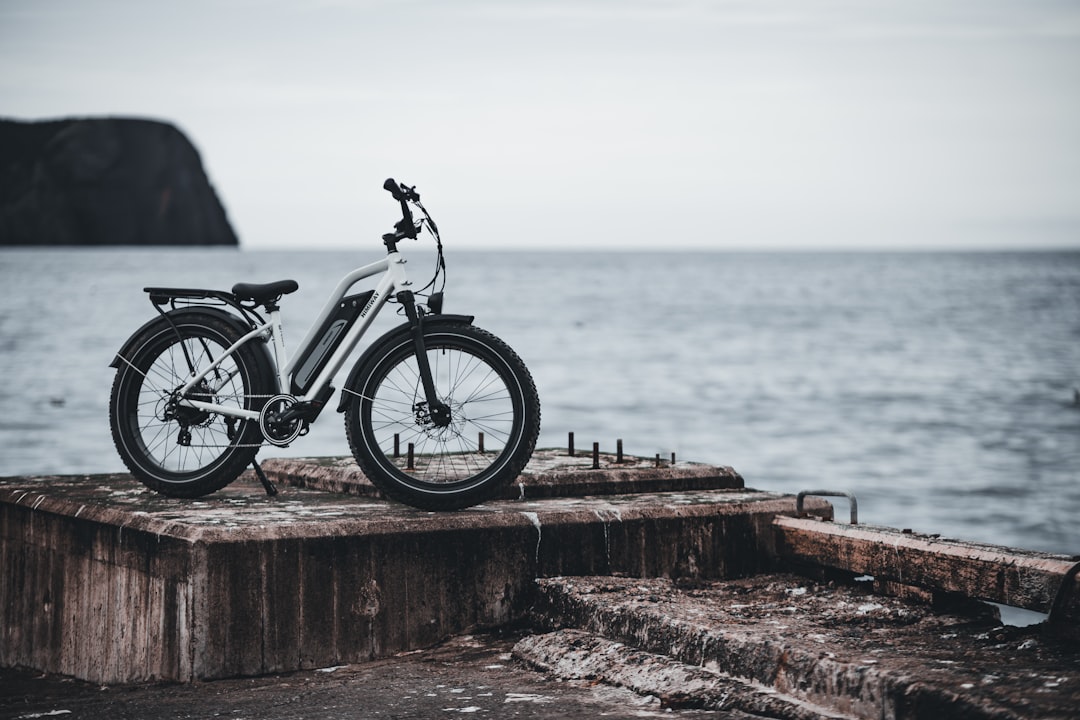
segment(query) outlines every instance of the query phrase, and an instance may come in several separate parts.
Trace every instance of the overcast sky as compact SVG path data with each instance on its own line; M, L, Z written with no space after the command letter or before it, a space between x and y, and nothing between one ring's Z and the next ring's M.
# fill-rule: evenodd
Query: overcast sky
M1080 246L1080 3L1075 0L685 0L327 0L322 2L54 0L0 0L0 115L24 120L101 114L172 120L192 138L245 248L371 245L393 220L395 207L379 186L388 175L417 185L449 243L459 247L943 248Z

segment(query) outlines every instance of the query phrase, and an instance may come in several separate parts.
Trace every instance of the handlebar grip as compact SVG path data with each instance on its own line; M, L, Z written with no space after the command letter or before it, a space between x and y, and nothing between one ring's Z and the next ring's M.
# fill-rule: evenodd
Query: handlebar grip
M405 197L398 183L392 178L387 178L383 185L383 188L391 193L395 200L404 201Z

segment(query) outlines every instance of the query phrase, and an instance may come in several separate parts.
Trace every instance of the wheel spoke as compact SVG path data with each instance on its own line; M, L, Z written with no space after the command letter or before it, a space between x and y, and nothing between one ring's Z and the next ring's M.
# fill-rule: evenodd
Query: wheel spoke
M453 344L428 347L428 358L439 401L450 406L451 418L449 426L439 427L430 421L417 422L417 403L426 402L415 357L410 353L403 353L398 360L387 367L359 404L366 414L365 426L373 436L374 446L380 448L383 460L376 459L380 466L391 467L416 481L437 485L467 482L483 473L498 459L512 435L516 417L513 399L506 381L481 353ZM408 469L407 447L412 443L414 468ZM484 453L479 452L479 435L484 434ZM394 458L395 435L400 455Z
M173 399L175 393L189 378L188 357L197 372L211 364L227 347L224 340L195 328L184 328L188 335L181 340L167 334L158 349L142 357L137 377L133 377L130 407L134 446L147 461L166 473L181 475L204 471L237 447L237 441L245 436L245 421L240 421L235 439L229 438L220 416L177 404ZM248 395L245 376L233 355L216 368L202 385L195 388L188 397L243 409ZM181 444L181 435L187 435L186 442ZM180 343L188 350L186 358ZM191 332L200 332L199 336L190 336Z

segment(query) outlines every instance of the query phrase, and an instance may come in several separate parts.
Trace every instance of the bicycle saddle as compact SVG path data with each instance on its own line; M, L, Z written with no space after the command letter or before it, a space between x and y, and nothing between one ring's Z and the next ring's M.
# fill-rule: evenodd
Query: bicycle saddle
M273 301L279 297L296 291L299 287L297 282L290 279L258 284L254 283L237 283L232 288L233 295L239 300L252 300L257 303L262 304Z

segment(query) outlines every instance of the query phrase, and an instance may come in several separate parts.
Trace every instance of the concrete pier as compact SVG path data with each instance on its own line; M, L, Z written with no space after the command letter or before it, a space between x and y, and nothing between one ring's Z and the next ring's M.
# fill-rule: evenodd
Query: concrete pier
M24 666L101 683L204 679L281 672L368 660L430 645L469 630L521 621L530 606L537 576L606 574L704 578L742 577L764 571L771 555L769 525L775 515L794 512L793 497L743 489L741 479L729 470L688 465L672 469L672 483L717 484L727 488L656 492L664 477L642 463L646 493L554 498L560 475L585 475L588 488L624 491L633 486L632 466L615 468L608 478L570 463L560 471L556 452L536 456L540 470L524 476L525 487L543 487L541 500L503 500L457 513L428 513L370 497L291 487L271 499L249 478L201 500L174 500L152 493L125 475L13 478L0 481L0 604L7 619L0 634L0 666ZM325 464L309 463L314 479Z
M412 685L430 681L436 664L458 683L479 676L487 689L460 710L498 713L527 684L542 698L575 698L564 713L538 706L522 717L585 716L620 703L596 695L597 686L636 693L665 709L689 713L717 710L742 718L984 718L988 720L1074 718L1080 703L1080 584L1076 559L833 521L831 505L811 497L799 518L795 496L750 490L731 468L611 456L566 457L565 451L539 451L518 484L495 502L455 513L422 512L383 499L349 459L266 460L264 467L283 492L270 498L252 476L201 500L173 500L148 491L126 475L0 478L0 668L27 668L107 684L179 681L218 688L211 701L181 688L158 700L151 690L137 695L147 716L183 704L217 715L222 698L234 698L268 718L295 717L258 704L294 696L290 677L320 693L324 669L348 668L332 683L336 707L452 708L438 683L420 698ZM1002 626L996 609L982 599L1047 612L1052 620L1026 628ZM86 701L84 717L113 717L117 703ZM30 717L53 712L47 701L20 695ZM228 679L261 677L258 692ZM391 686L376 681L380 668L397 678ZM7 690L0 672L0 707Z

